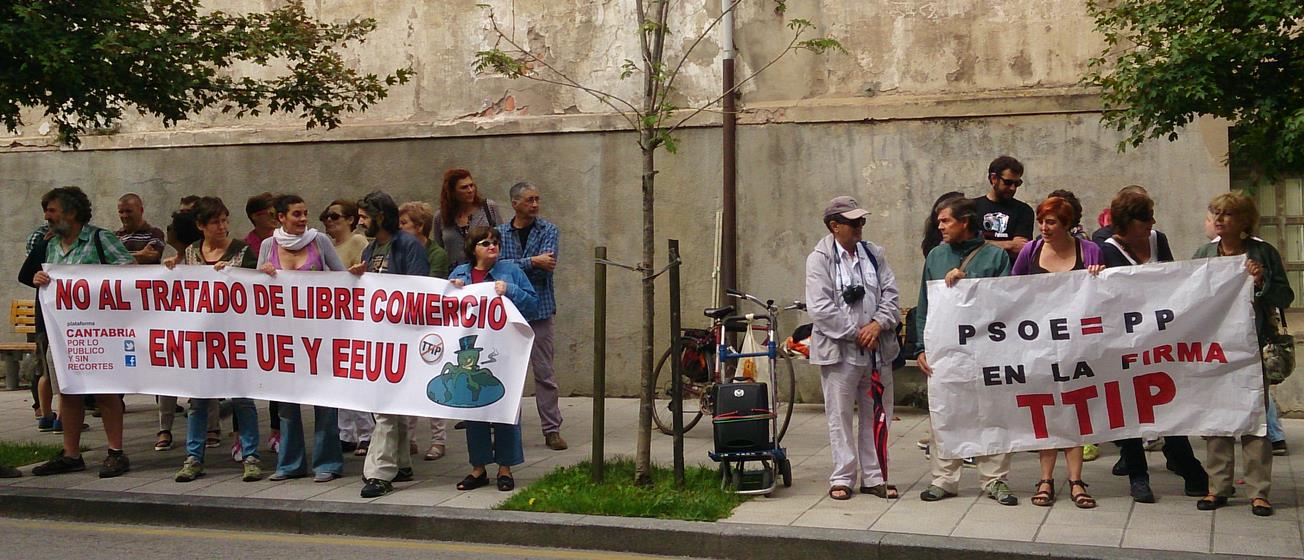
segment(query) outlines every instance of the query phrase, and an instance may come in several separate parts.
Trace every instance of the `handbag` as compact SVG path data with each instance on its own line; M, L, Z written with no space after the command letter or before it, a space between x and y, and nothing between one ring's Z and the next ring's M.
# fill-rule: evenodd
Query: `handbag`
M1294 336L1289 333L1286 324L1284 312L1279 308L1271 315L1268 322L1271 333L1261 350L1263 369L1266 380L1271 385L1280 384L1292 374L1296 364L1295 355L1295 343Z

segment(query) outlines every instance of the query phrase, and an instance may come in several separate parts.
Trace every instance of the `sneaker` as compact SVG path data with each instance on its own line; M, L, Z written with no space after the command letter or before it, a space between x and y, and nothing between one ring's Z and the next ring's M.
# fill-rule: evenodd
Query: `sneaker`
M409 468L399 468L393 481L394 482L405 482L410 481L414 479L414 472L412 468L408 467Z
M1100 451L1098 446L1094 444L1085 444L1083 447L1083 462L1090 462L1096 460L1100 455Z
M1288 449L1287 444L1285 440L1272 442L1272 455L1277 456L1284 456L1288 455Z
M1013 506L1018 504L1018 498L1014 496L1006 482L1001 479L989 485L987 492L988 496L1002 505Z
M1152 490L1147 480L1135 480L1130 483L1130 494L1135 502L1142 503L1155 503L1156 499Z
M247 482L252 482L260 480L263 475L260 465L260 460L256 457L250 456L243 459L243 470L242 481Z
M238 439L232 445L230 454L233 462L238 463L242 463L244 460L243 453L243 449Z
M50 413L50 414L43 416L38 419L38 431L45 433L53 432L57 417L54 413Z
M974 458L971 457L963 459L963 468L976 468L976 462Z
M60 474L85 470L85 463L83 458L79 456L75 458L69 458L64 455L61 449L55 456L45 463L34 468L31 473L35 476L43 476Z
M387 494L393 492L393 487L390 482L378 479L366 479L360 494L361 498L376 498Z
M130 464L128 458L122 450L116 450L110 449L101 466L99 473L99 478L113 478L127 473L130 469Z
M8 466L0 465L0 478L18 478L22 476L22 472L18 469L13 467Z
M61 434L64 432L61 420L56 416L53 421L51 427L50 432L56 434Z
M176 474L174 480L179 483L191 482L204 475L204 468L202 463L192 456L187 456L181 468Z
M274 453L279 454L281 441L281 437L279 433L275 433L270 436L267 443L268 448Z
M315 474L313 480L316 483L320 483L329 482L341 478L342 475L338 473L328 472L321 472Z
M549 449L558 451L567 449L568 447L567 442L560 436L559 432L552 432L545 435L545 444Z
M930 446L931 445L925 444L922 448L922 450L926 459L931 459Z
M920 500L928 502L938 501L948 497L956 496L957 494L946 491L940 487L933 485L929 485L920 495Z
M928 451L931 441L931 437L925 437L916 441L916 447L926 452Z
M205 448L218 448L221 444L221 431L209 431L207 437L205 441Z

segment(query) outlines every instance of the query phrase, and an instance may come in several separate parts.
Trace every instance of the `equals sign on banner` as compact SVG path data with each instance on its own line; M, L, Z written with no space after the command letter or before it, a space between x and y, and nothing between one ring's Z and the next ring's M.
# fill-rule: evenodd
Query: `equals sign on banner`
M1090 317L1081 319L1081 331L1083 335L1102 334L1103 332L1103 323L1101 317Z

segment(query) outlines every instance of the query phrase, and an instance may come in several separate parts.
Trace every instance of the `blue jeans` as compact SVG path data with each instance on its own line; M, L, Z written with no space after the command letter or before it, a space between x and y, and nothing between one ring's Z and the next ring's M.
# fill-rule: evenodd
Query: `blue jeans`
M232 398L231 402L238 429L238 435L243 457L259 457L257 448L259 437L257 421L257 410L253 400L246 398ZM192 398L189 403L190 409L187 421L187 431L186 450L188 455L203 463L208 424L208 412L210 404L214 399L204 399Z
M1267 434L1270 441L1275 443L1286 439L1279 415L1277 405L1273 396L1268 392L1267 417Z
M314 447L312 461L312 471L317 474L327 473L342 474L344 462L340 440L336 408L314 406ZM305 460L306 443L304 438L300 403L281 403L279 407L281 436L281 445L277 463L277 473L287 475L307 475Z
M505 424L474 421L467 421L465 427L470 462L473 467L483 466L492 463L504 468L522 464L524 460L520 424Z

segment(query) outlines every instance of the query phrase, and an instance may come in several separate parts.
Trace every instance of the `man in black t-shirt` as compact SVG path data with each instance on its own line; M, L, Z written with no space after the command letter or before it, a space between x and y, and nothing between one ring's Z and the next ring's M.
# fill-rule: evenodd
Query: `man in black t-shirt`
M1022 185L1023 165L1015 158L1003 155L992 161L988 170L988 180L991 186L988 193L974 199L982 222L983 235L990 242L1007 251L1011 259L1016 258L1021 249L1033 236L1035 217L1033 209L1027 204L1015 198L1018 188Z

